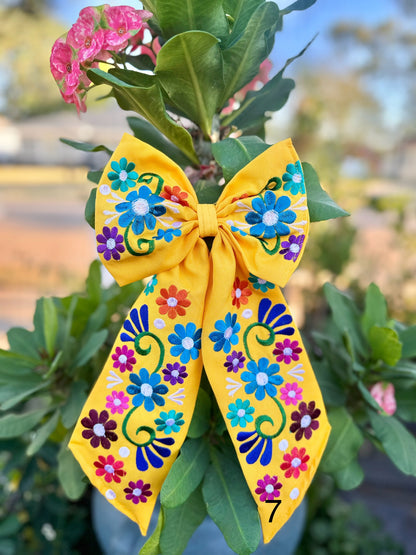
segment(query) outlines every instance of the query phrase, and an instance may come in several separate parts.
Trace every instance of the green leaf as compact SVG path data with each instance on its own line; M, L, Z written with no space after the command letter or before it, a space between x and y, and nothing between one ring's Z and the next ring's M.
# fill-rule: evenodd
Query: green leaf
M416 421L416 385L414 384L411 386L405 388L397 387L397 384L395 384L395 396L397 404L397 416L407 421Z
M223 88L221 51L216 37L208 33L200 31L188 31L175 36L165 43L158 54L155 72L161 86L167 94L171 103L180 110L190 119L198 124L206 137L210 136L213 117L219 102L219 98Z
M381 410L380 406L377 402L372 396L370 392L364 384L364 383L359 380L358 379L357 386L364 400L367 404L369 406L375 410Z
M93 183L97 184L99 183L101 179L103 174L103 170L89 170L87 174L87 179Z
M66 495L70 500L75 501L81 497L87 485L83 480L84 474L80 466L66 445L65 444L58 455L58 478Z
M200 180L194 185L194 189L197 196L198 202L201 204L215 204L223 191L223 187L218 185L216 182L211 182L203 180Z
M283 9L282 10L282 15L286 15L292 12L293 11L299 11L307 9L313 5L318 0L297 0L290 5Z
M225 181L227 182L240 170L260 154L269 148L270 146L257 137L253 136L246 136L236 139L228 138L222 141L212 144L212 152L216 161L222 168Z
M173 464L169 473L165 481L162 486L160 499L163 506L169 508L175 507L182 504L199 485L204 475L209 463L209 458L208 447L206 441L202 439L187 439L182 446L180 455Z
M93 188L90 192L85 208L84 216L86 221L90 226L93 229L95 229L95 208L96 202L97 188Z
M372 358L375 360L381 360L391 366L395 366L401 357L402 351L402 345L397 332L391 328L374 325L369 331L368 337L372 352Z
M39 451L39 450L44 444L55 429L58 424L60 413L58 409L52 417L48 419L46 423L41 426L37 431L36 429L35 435L33 439L29 445L26 452L27 456L31 457L32 456Z
M57 311L53 298L42 298L43 310L43 331L45 342L46 349L50 357L52 357L54 353L56 338L58 330L58 318Z
M103 151L111 156L114 152L104 145L94 145L90 143L85 142L81 142L70 140L71 139L60 138L61 142L70 146L75 149L80 150L86 152L96 152Z
M371 425L378 439L381 443L387 455L400 471L408 475L416 476L416 439L397 419L392 416L381 415L374 411L368 409Z
M162 555L181 555L194 532L203 521L207 513L200 487L193 492L184 503L174 508L164 508L164 525L160 537L160 546Z
M39 423L47 411L47 408L43 408L20 414L16 414L10 413L0 418L0 439L18 437L30 430Z
M309 211L310 221L313 222L326 220L340 217L349 216L348 212L339 207L322 188L317 174L312 166L308 162L303 162L302 165L307 193L307 202Z
M159 513L157 524L155 530L147 540L141 549L138 555L160 555L160 547L159 545L161 532L163 528L164 524L164 512L161 506Z
M228 38L224 42L225 46L229 43L230 39L233 41L244 32L251 18L256 10L266 0L224 0L224 11L233 19L232 32Z
M349 465L337 471L333 474L337 485L340 489L345 490L351 490L357 488L362 482L364 478L364 473L362 469L357 460L352 460Z
M209 429L210 425L211 403L210 397L206 391L200 388L198 394L196 403L190 426L188 430L187 436L195 439L200 437Z
M88 296L94 304L98 305L100 301L101 297L102 290L101 285L101 264L99 260L95 260L90 264L88 276L86 282L86 289Z
M1 520L0 525L0 537L3 538L9 536L15 536L19 531L22 526L22 524L19 520L15 514L9 514L5 519ZM13 549L13 555L15 552Z
M363 435L348 412L343 406L329 410L328 414L328 418L332 428L326 449L321 462L320 468L323 472L334 473L348 466L357 456L359 449L363 442Z
M21 354L25 355L34 359L40 359L39 354L33 332L29 331L26 329L19 327L14 327L9 329L7 333L7 337L10 348L10 350L15 352Z
M17 383L13 384L8 384L0 388L0 401L1 402L0 409L4 411L11 409L11 408L34 393L50 386L50 383L43 380L35 374L29 378L24 380L20 380L20 384Z
M399 331L399 338L402 344L402 358L411 358L416 357L416 324L405 329Z
M69 429L74 425L79 416L87 398L86 389L88 388L88 384L83 380L78 380L73 382L70 389L68 398L65 404L62 408L62 423L65 428Z
M248 555L256 550L261 538L261 529L257 507L249 490L241 470L234 460L214 448L211 451L212 464L208 469L203 483L202 490L208 513L222 532L227 543L238 555Z
M85 364L90 360L101 347L107 338L108 332L107 330L101 330L92 334L83 345L74 358L71 365L71 369L83 366Z
M333 372L332 372L327 359L325 359L318 361L313 360L313 367L326 405L336 407L342 405L346 402L346 394L342 386L342 384L338 376Z
M385 326L387 319L387 304L384 296L376 284L371 283L366 290L365 307L362 319L362 326L364 333L368 336L371 327L375 325L380 326Z

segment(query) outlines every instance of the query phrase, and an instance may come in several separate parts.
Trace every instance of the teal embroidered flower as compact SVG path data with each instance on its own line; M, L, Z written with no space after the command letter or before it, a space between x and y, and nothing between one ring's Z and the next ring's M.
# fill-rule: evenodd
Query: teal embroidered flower
M154 292L155 287L158 283L158 281L156 275L153 275L149 280L144 290L144 293L146 296Z
M172 242L172 241L174 237L179 237L181 234L181 230L179 229L170 228L166 230L158 229L158 232L156 236L153 236L153 239L158 240L164 239L168 243Z
M274 191L267 191L264 196L264 201L262 197L257 197L252 200L252 207L254 211L248 213L245 217L247 223L251 225L250 231L250 235L257 237L263 236L264 239L270 239L277 236L289 235L290 229L287 223L293 223L296 219L296 215L294 211L288 209L290 205L290 198L286 196L280 196L277 200Z
M261 291L261 292L265 293L270 289L274 289L275 285L272 283L267 281L267 280L257 277L250 273L249 277L249 281L252 283L254 288Z
M184 413L180 412L176 413L175 409L168 412L162 411L157 419L154 421L157 426L157 431L163 431L167 435L171 434L172 432L176 433L180 431L180 427L186 422L182 418Z
M283 187L284 191L290 191L294 195L298 194L298 192L305 194L305 188L303 175L300 161L298 161L294 164L291 163L286 166L286 171L283 175L283 180L285 183Z
M123 192L127 191L129 187L133 187L136 185L135 181L138 177L138 173L134 170L136 165L132 162L128 163L126 158L122 157L119 162L115 161L111 161L111 167L113 170L108 173L107 176L113 182L110 187L114 190L119 190L119 189Z
M240 427L245 428L247 424L252 422L253 420L254 407L250 406L250 400L245 400L237 399L235 403L230 403L228 407L230 411L227 415L227 418L231 420L231 426L235 427L239 425Z
M127 227L132 224L131 229L135 235L139 235L143 233L145 226L150 230L154 230L156 225L156 218L166 213L166 207L159 205L165 199L153 193L149 187L145 186L141 186L139 191L131 191L126 198L126 202L118 203L115 208L117 212L121 213L118 222L121 227Z
M241 327L239 323L236 322L237 318L237 314L232 315L229 311L225 317L225 319L216 321L215 325L216 331L210 333L209 337L214 344L214 351L224 350L225 353L229 353L231 349L231 345L235 345L239 343L238 333Z
M271 397L275 397L277 393L276 385L282 384L284 380L280 375L276 375L280 370L279 364L274 363L270 364L267 358L263 357L259 359L258 363L251 361L247 364L247 371L244 371L241 375L241 379L246 382L245 391L248 394L255 394L256 399L260 401L264 399L266 393Z

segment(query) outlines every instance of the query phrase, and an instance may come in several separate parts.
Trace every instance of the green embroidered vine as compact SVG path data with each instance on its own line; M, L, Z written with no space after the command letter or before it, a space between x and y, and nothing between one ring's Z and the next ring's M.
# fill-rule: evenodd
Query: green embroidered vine
M273 255L277 253L280 247L281 241L280 236L276 235L276 242L275 246L271 249L270 250L267 246L267 241L263 238L258 238L265 252L270 255Z
M140 175L137 180L137 183L141 183L143 182L149 184L152 182L153 178L157 178L158 180L158 184L157 186L154 194L159 195L162 190L164 182L163 178L157 174L149 172Z
M274 421L270 416L266 415L262 415L256 418L255 425L256 430L260 437L267 439L273 439L280 435L284 429L286 425L286 414L283 407L277 398L271 397L271 398L278 407L281 415L282 420L279 429L274 434L270 435L265 433L261 431L261 425L265 422L270 422L274 427Z
M152 346L150 345L146 348L142 348L140 345L142 339L147 336L153 338L159 346L160 352L159 359L156 367L151 374L157 373L160 368L162 367L165 354L165 348L161 340L154 334L150 332L146 331L139 334L135 337L134 344L135 349L138 354L142 356L147 356L151 352Z
M247 355L250 360L254 361L254 359L251 355L248 345L248 335L254 327L260 327L266 329L269 333L268 339L261 339L256 334L256 339L259 344L263 346L268 346L272 345L275 339L275 332L271 327L264 323L259 322L255 322L248 326L244 334L243 338L243 342L245 350Z
M273 191L278 190L280 189L282 185L282 181L281 178L277 177L273 177L269 179L265 187L266 190L271 190Z
M142 252L133 250L133 249L128 238L128 234L130 229L132 225L131 221L124 233L124 239L126 247L129 253L135 256L143 256L152 253L155 247L155 242L152 238L151 240L145 239L137 239L137 248L140 249L142 245L148 245L148 249Z
M153 442L156 436L156 433L154 429L147 426L141 426L137 428L136 432L136 436L142 432L146 432L149 434L149 438L147 441L140 443L131 438L127 431L127 425L129 420L131 416L139 407L133 407L129 412L124 419L122 425L122 432L125 438L131 443L139 447L145 447Z

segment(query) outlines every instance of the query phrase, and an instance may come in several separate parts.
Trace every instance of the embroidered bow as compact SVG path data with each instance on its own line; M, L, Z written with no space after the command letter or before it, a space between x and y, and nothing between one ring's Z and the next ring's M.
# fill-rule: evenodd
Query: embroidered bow
M126 319L103 370L84 407L69 445L91 482L121 511L137 522L145 535L156 499L163 482L186 437L194 409L203 365L221 410L248 485L258 506L265 542L269 541L299 505L317 468L330 432L322 397L299 334L280 290L300 262L309 227L307 202L301 165L290 139L270 147L240 171L224 189L216 205L198 204L195 192L182 170L161 152L126 134L105 170L97 192L96 209L97 249L104 264L121 286L154 274ZM210 252L203 237L214 237Z

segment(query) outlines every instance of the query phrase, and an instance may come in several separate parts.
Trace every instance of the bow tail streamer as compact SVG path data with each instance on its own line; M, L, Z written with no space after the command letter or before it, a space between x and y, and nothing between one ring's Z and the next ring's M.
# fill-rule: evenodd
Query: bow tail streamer
M230 244L217 237L212 250L212 273L203 328L203 356L205 369L228 429L249 488L257 504L262 525L264 541L268 542L290 517L302 500L315 473L329 437L330 430L321 393L300 336L280 288L274 284L249 273L237 255L237 261Z
M142 534L146 534L153 509L162 484L184 441L192 418L202 370L201 342L202 319L209 272L207 248L203 241L199 241L181 264L152 278L130 311L116 340L106 364L85 405L70 442L69 446L93 485L116 507L139 524Z

